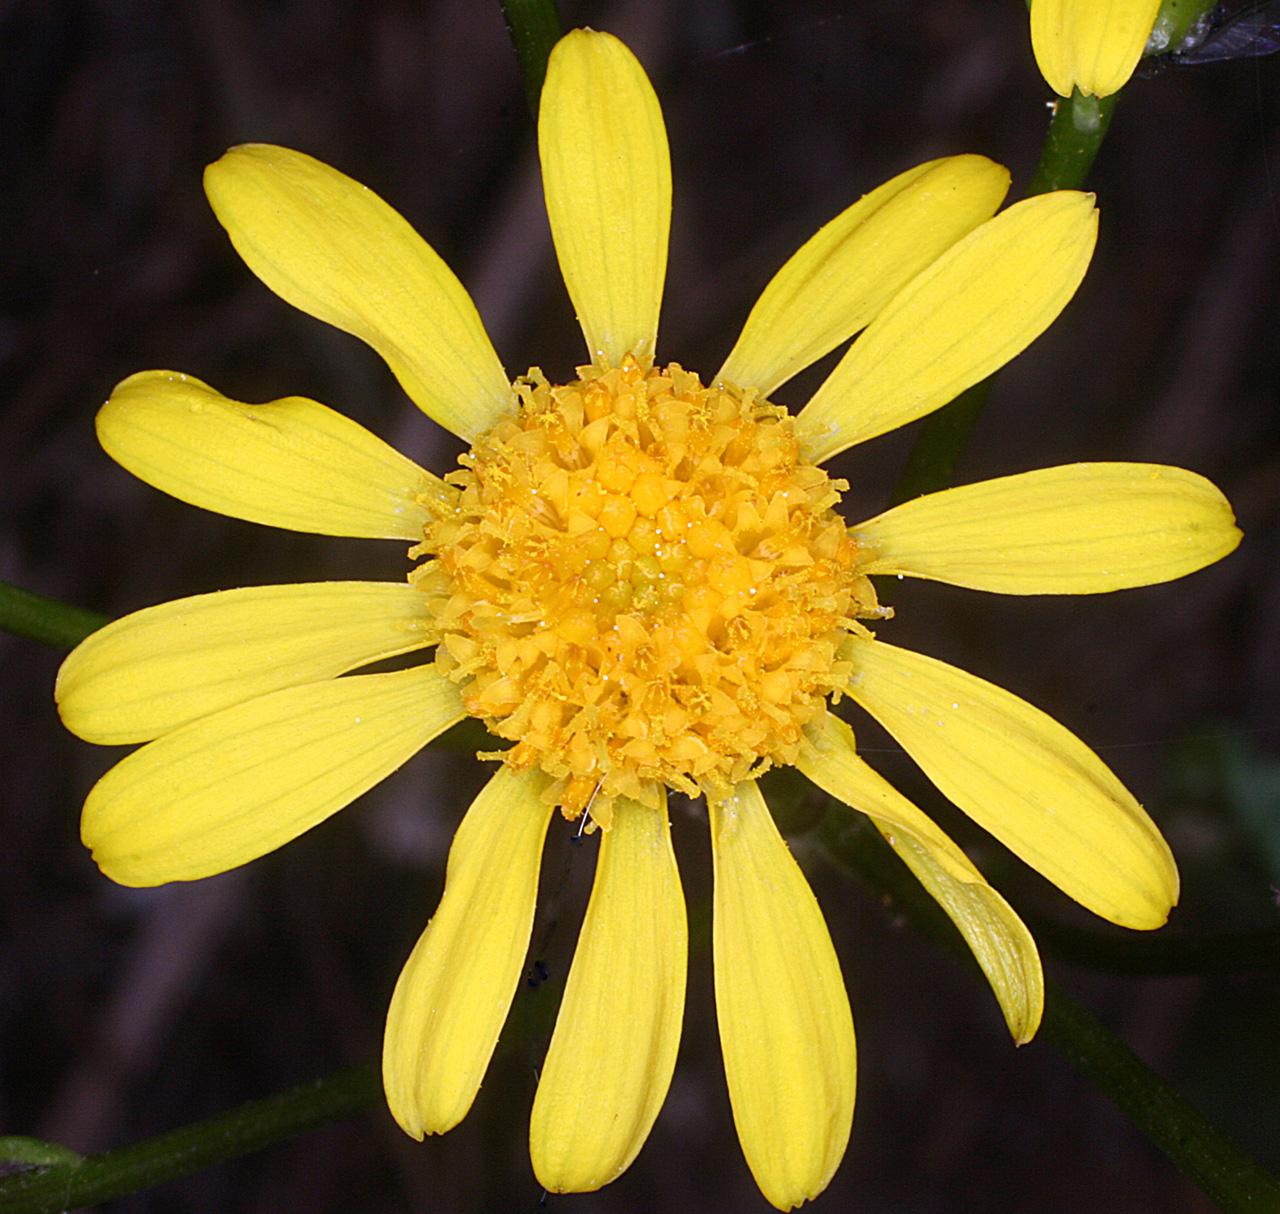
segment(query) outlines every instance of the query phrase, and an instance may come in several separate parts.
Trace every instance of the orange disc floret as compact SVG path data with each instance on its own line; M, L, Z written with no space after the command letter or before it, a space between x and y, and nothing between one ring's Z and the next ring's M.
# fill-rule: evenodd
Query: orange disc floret
M654 803L659 784L687 794L718 793L777 762L793 762L805 727L850 677L839 646L857 618L883 615L868 580L856 572L857 547L834 508L847 484L800 460L792 419L784 410L730 385L707 386L677 365L648 369L628 359L620 368L580 368L578 381L552 387L536 368L515 384L519 411L480 438L448 479L462 490L453 508L439 507L413 556L432 556L412 576L428 597L441 639L437 661L462 687L467 710L515 745L502 756L517 769L538 765L556 780L554 795L571 818L590 804L592 818L606 827L614 796Z

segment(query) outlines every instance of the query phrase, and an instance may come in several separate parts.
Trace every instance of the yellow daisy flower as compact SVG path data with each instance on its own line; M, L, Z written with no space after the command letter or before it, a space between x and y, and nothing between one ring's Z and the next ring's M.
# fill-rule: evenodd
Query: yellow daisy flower
M1082 280L1097 232L1092 197L1064 191L998 210L1009 175L982 156L936 159L893 178L823 227L768 284L722 368L708 380L654 359L671 207L669 154L660 108L641 66L616 38L576 30L553 51L542 100L538 138L554 244L591 358L571 383L551 384L538 369L510 383L460 282L400 216L367 189L301 153L256 144L233 149L206 171L210 204L251 270L288 302L372 344L423 411L471 445L457 469L441 480L326 406L300 397L243 405L189 376L154 370L124 380L97 416L105 451L144 481L199 507L290 530L407 540L415 566L404 584L345 582L242 588L140 610L91 636L65 660L56 691L65 724L94 743L143 745L104 775L84 805L83 838L106 874L130 886L207 877L266 854L341 809L467 713L512 744L456 831L439 908L408 960L391 999L384 1048L385 1091L394 1117L414 1137L449 1130L471 1107L520 979L533 919L540 858L554 811L601 828L595 882L532 1111L530 1145L536 1176L550 1191L592 1190L618 1177L642 1147L670 1085L683 1011L688 931L666 810L666 790L706 798L713 847L715 997L733 1114L747 1161L766 1198L784 1210L820 1193L840 1162L850 1131L855 1089L855 1038L844 983L822 914L754 782L769 765L792 764L833 796L868 815L955 922L982 966L1018 1043L1034 1035L1043 1006L1040 961L1026 928L952 841L866 765L828 702L846 696L885 725L947 796L1074 899L1114 922L1141 929L1161 925L1178 894L1175 864L1156 827L1099 758L1048 716L981 679L875 638L870 625L887 617L868 575L900 574L1011 594L1093 593L1173 579L1223 557L1239 540L1226 499L1202 477L1176 468L1111 462L1056 467L931 494L850 527L835 510L846 484L820 467L838 452L927 414L1016 355L1050 324ZM796 416L769 401L784 382L862 329L861 335ZM369 662L434 649L434 656L390 673L347 674Z
M1086 96L1106 97L1120 90L1130 78L1151 35L1162 0L1031 0L1030 25L1033 51L1042 75L1056 93L1067 98L1075 87Z

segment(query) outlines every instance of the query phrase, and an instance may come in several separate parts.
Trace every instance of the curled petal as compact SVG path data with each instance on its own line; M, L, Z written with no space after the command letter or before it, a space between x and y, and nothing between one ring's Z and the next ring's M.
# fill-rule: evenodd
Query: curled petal
M796 766L812 781L834 797L866 815L960 931L991 986L1016 1044L1024 1044L1034 1037L1042 1016L1044 991L1042 967L1033 938L1016 913L953 842L931 820L858 757L852 730L836 717L829 715L807 734L812 749L803 752Z

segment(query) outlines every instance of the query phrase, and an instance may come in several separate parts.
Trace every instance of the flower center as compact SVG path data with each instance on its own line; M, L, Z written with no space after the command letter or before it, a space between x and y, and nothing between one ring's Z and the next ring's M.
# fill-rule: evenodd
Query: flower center
M462 685L465 707L493 733L516 743L502 757L518 770L538 765L556 780L552 794L570 818L586 809L604 827L617 795L655 804L660 784L691 796L721 792L775 763L794 761L804 726L822 712L825 696L838 695L850 672L838 649L857 617L881 616L870 582L855 571L857 547L834 508L847 484L800 460L792 419L784 410L730 385L707 387L677 364L647 370L629 358L620 369L579 368L580 380L552 387L536 368L516 383L518 413L481 437L448 480L462 490L453 507L440 507L412 556L433 555L412 576L427 596L441 637L438 666Z

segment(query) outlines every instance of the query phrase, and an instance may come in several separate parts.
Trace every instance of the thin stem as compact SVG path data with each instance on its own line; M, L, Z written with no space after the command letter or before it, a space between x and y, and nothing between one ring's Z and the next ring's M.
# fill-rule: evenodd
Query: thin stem
M108 617L37 594L7 583L0 582L0 630L27 637L60 649L71 649L92 632L104 626L108 622Z
M969 388L948 404L925 419L891 496L891 504L896 504L948 486L952 483L957 462L988 399L994 377L989 377Z
M1047 982L1042 1032L1078 1071L1095 1083L1154 1145L1161 1149L1226 1214L1280 1210L1280 1183L1156 1074L1082 1005L1077 1003L1051 982Z
M50 1214L99 1203L199 1171L214 1164L249 1153L326 1123L346 1117L375 1105L381 1099L381 1085L376 1066L369 1064L345 1070L154 1138L64 1164L28 1170L0 1179L0 1214Z
M1280 1209L1280 1183L1141 1061L1120 1039L1051 982L1047 987L1042 1032L1076 1068L1112 1099L1137 1128L1228 1214ZM827 855L845 870L856 874L876 895L887 897L912 926L977 969L957 930L896 858L863 816L840 806L830 812L818 832Z
M538 113L540 95L551 50L561 36L562 28L554 0L499 0L524 81L527 99L535 121Z

